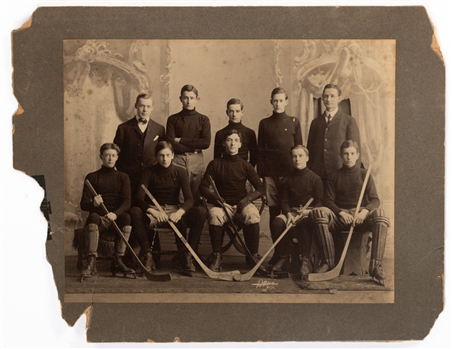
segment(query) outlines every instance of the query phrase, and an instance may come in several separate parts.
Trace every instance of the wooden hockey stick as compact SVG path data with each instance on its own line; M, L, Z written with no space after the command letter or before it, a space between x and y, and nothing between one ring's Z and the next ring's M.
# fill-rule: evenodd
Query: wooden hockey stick
M147 279L151 281L170 281L172 277L171 278L171 274L154 274L149 272L138 257L118 226L116 222L112 221L113 226L123 241L126 245L129 251L137 262L139 263ZM97 193L87 178L85 182L88 187L93 195L97 197ZM103 202L102 202L100 206L107 215L109 212Z
M246 281L250 280L260 266L264 261L265 259L276 246L293 226L295 225L302 216L302 212L293 223L292 221L289 225L288 225L284 231L273 244L268 250L257 264L248 272L246 274L234 276L234 280L237 281ZM313 199L314 198L310 198L307 203L303 206L302 211L304 211L312 203Z
M329 280L335 278L339 275L343 265L354 230L355 223L361 204L370 174L370 169L371 171L372 164L370 164L367 170L363 185L360 194L355 213L353 218L353 222L350 228L344 248L342 252L341 257L337 265L331 270L324 273L309 273L308 278L309 281L324 281Z
M215 272L209 269L201 260L175 225L171 220L167 220L170 226L181 240L192 255L193 257L208 276L213 279L218 279L228 281L234 280L235 275L240 275L240 271L236 270L237 271L225 272ZM141 187L152 201L153 203L158 209L161 213L165 213L161 206L154 197L149 191L142 183Z

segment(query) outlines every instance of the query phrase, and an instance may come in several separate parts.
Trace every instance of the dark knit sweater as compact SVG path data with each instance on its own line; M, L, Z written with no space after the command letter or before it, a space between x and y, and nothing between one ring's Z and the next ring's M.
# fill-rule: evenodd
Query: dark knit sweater
M109 212L113 212L118 216L125 212L130 208L131 202L130 184L129 177L125 173L118 171L114 168L109 168L102 166L99 170L88 174L85 179L89 180L96 192L98 194L102 195L103 202ZM106 214L100 206L94 208L93 198L94 196L89 189L85 182L84 185L80 206L83 211L87 211L91 213L96 213L102 216Z
M184 196L184 202L181 207L186 211L193 206L193 199L190 188L188 176L185 169L179 166L176 166L172 164L167 168L165 168L158 163L144 172L141 178L141 183L137 193L136 198L137 205L144 211L148 209L150 205L154 205L149 197L145 193L141 186L143 183L161 206L166 205L179 205L179 195L181 188Z
M229 120L229 124L224 128L218 131L215 136L214 147L214 159L218 158L222 156L224 152L224 147L223 142L227 131L234 129L240 132L242 145L238 153L239 156L246 161L249 161L254 167L257 163L257 151L258 153L256 135L255 131L245 126L241 123L234 123Z
M220 195L229 205L237 205L239 201L247 197L246 184L247 179L252 184L255 189L263 195L265 195L265 188L254 169L250 163L242 159L237 155L224 154L223 157L212 160L208 165L201 184L200 187L200 191L203 196L211 202L215 202L215 195L209 190L210 184L209 179L209 175L213 178Z
M187 110L183 109L182 111L169 117L167 121L167 129L166 138L173 146L175 154L181 154L187 152L193 152L196 150L206 149L210 146L211 138L211 130L209 118L204 115L199 113L195 110ZM175 138L181 138L179 142L175 142Z
M312 171L306 167L302 170L294 169L289 176L284 182L280 190L281 206L283 214L287 214L293 207L297 207L304 206L310 198L314 199L310 206L315 207L319 207L323 205L323 199L324 193L322 179Z
M274 112L270 117L261 120L259 124L258 139L258 147L259 149L257 166L259 177L286 176L292 171L293 165L290 153L291 146L302 144L301 126L298 119L294 117L289 116L285 113L278 113Z
M348 168L344 166L337 170L333 171L329 174L325 189L325 205L338 215L341 209L349 209L356 208L364 181L366 174L366 170L355 165L354 167ZM379 207L380 202L372 176L370 175L360 207L368 209L370 211Z

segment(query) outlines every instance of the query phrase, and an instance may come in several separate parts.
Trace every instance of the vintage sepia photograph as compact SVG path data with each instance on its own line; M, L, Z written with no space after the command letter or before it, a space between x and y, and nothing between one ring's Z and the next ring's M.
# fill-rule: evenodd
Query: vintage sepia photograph
M218 302L259 303L394 303L395 62L396 40L133 40L63 40L64 121L64 302L103 302L214 303Z
M53 314L62 322L41 332L72 330L91 343L251 343L339 341L407 341L426 339L444 309L444 176L445 68L436 31L425 8L413 6L349 7L338 6L110 7L39 7L11 34L12 87L17 108L12 119L12 172L25 183L7 182L3 198L12 227L5 230L2 257L6 261L3 276L15 295L2 305L20 320L34 339L41 318ZM39 316L28 319L28 312L43 308ZM19 303L28 310L24 316L19 312ZM47 271L44 276L37 271L41 265Z

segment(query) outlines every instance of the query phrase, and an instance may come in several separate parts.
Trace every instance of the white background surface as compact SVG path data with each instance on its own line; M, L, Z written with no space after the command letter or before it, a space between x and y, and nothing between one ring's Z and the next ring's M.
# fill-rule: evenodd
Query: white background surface
M191 348L211 348L213 344L116 344L86 343L85 323L86 319L83 315L72 329L61 319L60 307L50 265L46 262L45 251L46 223L39 209L43 196L43 192L34 180L12 169L12 154L11 119L17 107L15 100L12 95L11 64L11 31L18 28L29 19L34 10L39 6L220 6L319 6L323 5L362 6L410 6L414 5L425 6L436 28L440 47L449 69L446 73L446 83L448 83L448 100L450 104L452 41L450 37L452 30L452 2L439 1L283 1L243 1L146 1L40 1L4 1L0 2L1 48L0 60L1 88L0 149L1 153L0 202L0 258L1 262L0 281L0 343L2 348L82 348L86 347L105 348L141 347L162 348L186 347ZM283 343L215 344L216 348L273 348L277 347L294 348L352 347L393 348L452 348L451 313L451 277L446 282L445 309L436 322L429 336L423 341L416 341L395 343ZM446 252L447 256L446 273L451 270L451 232L446 235ZM447 214L451 205L451 193L449 189L446 193L446 232L451 229L451 215ZM446 179L450 179L451 165L450 145L446 150ZM31 231L38 232L32 236L28 233L24 239L23 234ZM447 135L452 130L448 122ZM28 285L33 285L34 289L27 289Z

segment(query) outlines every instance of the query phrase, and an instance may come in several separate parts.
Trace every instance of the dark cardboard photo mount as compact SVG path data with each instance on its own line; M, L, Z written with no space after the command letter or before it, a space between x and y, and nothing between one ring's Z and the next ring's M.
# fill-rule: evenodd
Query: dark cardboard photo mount
M30 175L45 174L47 195L52 204L51 226L63 227L64 185L63 59L63 40L72 39L361 39L396 39L395 200L395 299L394 304L225 304L219 299L217 304L188 303L168 304L64 303L64 268L63 233L57 229L47 244L47 254L53 270L64 319L72 326L84 311L91 305L87 337L89 342L173 342L176 337L183 342L330 341L394 341L423 339L429 332L443 307L444 239L444 171L445 78L444 64L426 10L421 7L236 7L160 8L57 7L37 9L28 23L13 33L14 94L24 113L14 117L14 167ZM32 143L41 150L31 156L27 149ZM185 319L183 327L180 323L181 318ZM418 159L422 153L422 164Z

